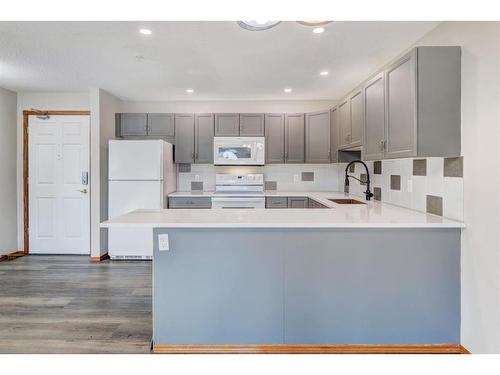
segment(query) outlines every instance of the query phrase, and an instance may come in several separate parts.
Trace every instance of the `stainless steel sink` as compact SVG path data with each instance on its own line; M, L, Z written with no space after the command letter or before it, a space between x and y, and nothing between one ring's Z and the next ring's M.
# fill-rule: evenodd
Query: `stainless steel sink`
M335 203L340 204L367 204L363 202L353 199L347 199L343 198L345 199L327 199Z

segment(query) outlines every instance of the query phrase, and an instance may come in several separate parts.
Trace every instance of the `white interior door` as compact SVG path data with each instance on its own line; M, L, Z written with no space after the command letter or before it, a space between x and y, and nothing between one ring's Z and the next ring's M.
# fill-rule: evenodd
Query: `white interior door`
M90 208L89 153L89 116L52 116L48 119L40 119L34 116L30 116L29 121L29 231L30 253L59 254L90 254Z

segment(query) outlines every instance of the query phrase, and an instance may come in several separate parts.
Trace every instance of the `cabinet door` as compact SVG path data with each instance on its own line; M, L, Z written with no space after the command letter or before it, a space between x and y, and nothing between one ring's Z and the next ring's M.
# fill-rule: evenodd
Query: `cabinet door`
M174 128L175 130L174 123L174 113L157 113L155 114L148 114L148 135L157 136L174 137L175 133Z
M231 113L224 113L220 114L215 114L215 136L239 136L239 114Z
M323 111L306 114L305 137L305 148L306 154L305 163L330 163L330 112L328 109L327 111Z
M175 114L175 163L194 163L194 114Z
M147 114L139 113L125 113L121 114L120 123L120 136L143 136L147 135Z
M365 125L364 158L368 160L382 159L384 155L384 145L385 137L384 133L385 123L385 99L384 90L385 92L384 76L382 72L368 82L363 89L364 97L364 115Z
M213 149L214 127L214 114L195 114L195 163L213 163Z
M308 208L309 204L308 203L308 198L306 197L288 197L288 208Z
M330 136L331 158L331 162L334 163L338 162L338 141L339 137L338 120L338 107L332 109L330 115Z
M304 114L300 113L301 114L285 114L285 163L304 163L305 143Z
M266 163L284 163L285 159L285 141L284 114L265 114L265 131L266 153Z
M363 118L363 101L362 90L360 89L353 93L350 97L351 117L351 137L349 145L351 147L356 147L362 145L364 123Z
M387 69L385 73L386 95L386 145L385 156L391 158L411 157L417 155L417 130L416 107L416 56L414 50L406 55Z
M240 114L239 119L240 117L240 125L239 132L240 136L264 136L264 114L253 113L251 114Z
M338 109L338 114L337 114L339 130L339 149L342 149L348 147L350 143L351 133L351 121L350 106L350 102L347 98L339 104Z

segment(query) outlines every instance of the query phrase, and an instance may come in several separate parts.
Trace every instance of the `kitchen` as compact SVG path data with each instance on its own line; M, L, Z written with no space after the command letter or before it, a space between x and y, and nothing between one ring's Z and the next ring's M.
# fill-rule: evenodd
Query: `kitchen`
M484 223L485 218L470 220L467 215L487 206L486 202L470 204L466 199L476 182L478 157L471 122L472 110L466 101L472 95L469 71L476 69L471 56L492 60L481 44L470 35L488 34L495 25L443 22L363 23L328 21L283 21L260 30L254 22L133 23L131 30L139 46L128 63L149 80L149 92L137 90L139 80L64 94L19 90L14 118L17 123L17 186L30 188L28 196L17 189L17 252L5 255L19 262L44 256L44 221L29 225L45 206L30 205L42 196L43 183L33 183L45 166L47 134L28 127L63 121L64 111L80 111L90 119L88 164L79 168L71 197L88 199L88 238L82 239L86 245L71 253L91 261L89 268L151 267L152 285L130 293L151 293L151 348L153 353L457 353L488 351L474 332L474 312L466 302L477 298L469 283L481 271L470 267L470 248L480 246L477 223ZM178 61L167 68L180 76L167 95L159 94L164 87L154 84L159 45L168 42L170 48L177 43L167 36L174 30L184 30L186 39L203 29L205 37L194 47L203 52L191 64L178 48ZM233 51L238 62L249 58L248 73L235 68L226 74L234 77L229 89L226 80L194 79L195 73L180 74L184 63L189 71L210 55L218 69L228 69L228 63L216 55L225 48L211 43L234 33ZM300 56L290 70L302 71L296 81L278 78L279 67L294 54L280 57L286 47L249 57L246 51L259 46L273 46L283 39L295 42ZM371 40L351 39L353 46L335 45L330 53L325 46L357 32L361 35L373 34ZM34 25L26 27L27 33L43 30ZM375 38L386 41L370 47ZM64 221L73 223L74 211ZM11 34L15 26L2 25ZM344 51L347 61L337 59ZM46 26L55 33L58 25ZM65 157L56 151L57 161Z

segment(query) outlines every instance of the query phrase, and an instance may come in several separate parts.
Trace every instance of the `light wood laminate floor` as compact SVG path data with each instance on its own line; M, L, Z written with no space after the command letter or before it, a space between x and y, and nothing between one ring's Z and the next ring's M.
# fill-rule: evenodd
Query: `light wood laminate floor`
M88 256L51 256L31 255L11 261L0 262L0 353L149 353L152 334L151 295L151 262L137 262L107 261L99 263L91 263Z

